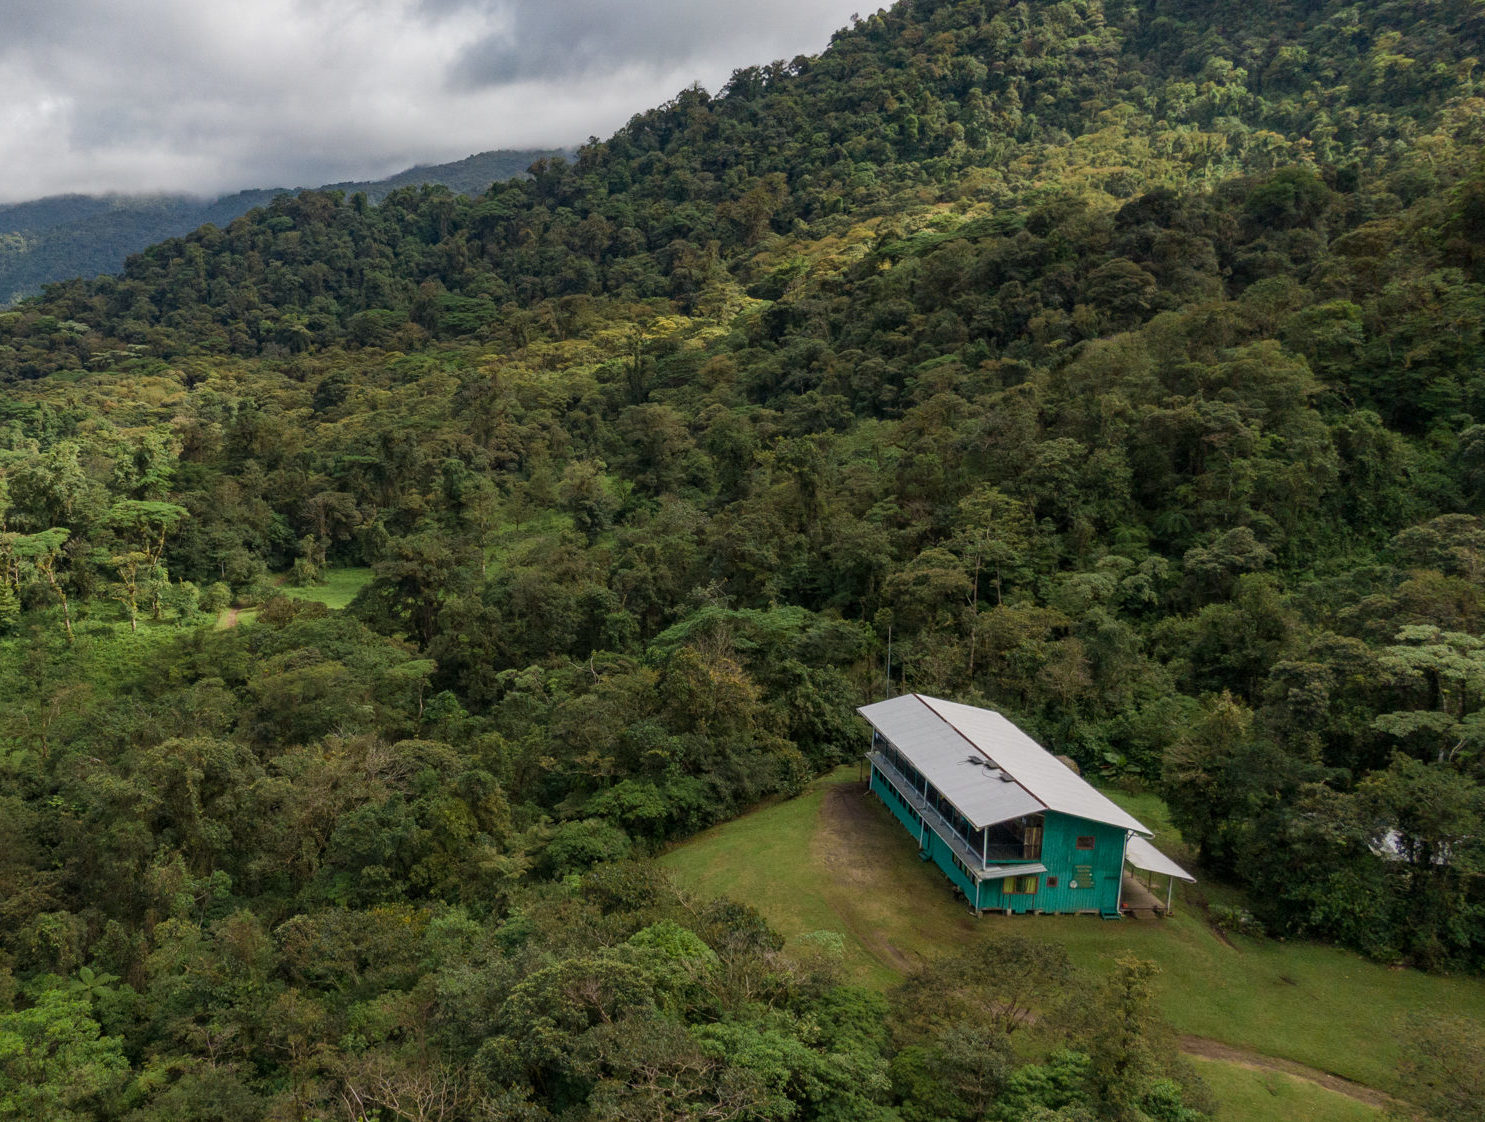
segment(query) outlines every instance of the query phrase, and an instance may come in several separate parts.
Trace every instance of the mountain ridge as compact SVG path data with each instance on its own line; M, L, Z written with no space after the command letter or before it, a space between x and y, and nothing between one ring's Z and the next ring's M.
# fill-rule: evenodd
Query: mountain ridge
M534 161L568 155L567 149L491 150L442 164L416 165L381 179L346 181L314 187L250 188L213 196L166 192L145 193L67 194L0 205L0 308L37 293L49 282L119 272L128 256L171 237L183 235L206 224L223 225L278 196L307 190L364 192L375 202L397 188L427 183L444 185L459 193L479 193L495 182L523 175Z

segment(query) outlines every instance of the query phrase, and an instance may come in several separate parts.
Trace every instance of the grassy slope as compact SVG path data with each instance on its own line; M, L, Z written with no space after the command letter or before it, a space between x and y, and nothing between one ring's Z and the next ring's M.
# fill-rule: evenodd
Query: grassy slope
M707 894L724 894L755 905L788 937L826 928L846 934L848 968L860 982L888 986L915 962L941 955L970 940L1011 931L1062 941L1078 964L1097 971L1127 951L1161 964L1161 1010L1178 1032L1214 1039L1327 1071L1378 1088L1391 1088L1399 1047L1394 1028L1405 1013L1430 1008L1485 1018L1485 983L1478 979L1442 978L1386 968L1337 949L1313 945L1236 939L1229 945L1212 932L1190 900L1178 891L1175 917L1164 920L1107 922L1084 917L984 917L977 920L951 894L946 879L917 859L914 845L878 804L855 791L856 767L843 768L799 798L770 806L686 842L661 858L681 882ZM1163 808L1151 796L1117 797L1165 837Z
M1303 1120L1307 1122L1379 1122L1383 1115L1378 1109L1304 1081L1280 1073L1249 1070L1238 1065L1215 1060L1196 1059L1196 1069L1221 1105L1220 1118L1230 1122L1267 1122L1278 1119Z

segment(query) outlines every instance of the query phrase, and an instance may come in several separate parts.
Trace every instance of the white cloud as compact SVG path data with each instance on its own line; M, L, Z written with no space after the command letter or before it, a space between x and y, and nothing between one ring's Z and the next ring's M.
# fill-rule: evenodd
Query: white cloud
M437 162L497 147L557 146L609 133L635 113L664 100L695 80L716 89L734 68L820 50L855 7L846 0L739 0L727 5L671 0L250 0L222 4L190 0L6 0L0 75L0 202L64 192L179 190L213 193L254 186L305 185L385 174L413 163Z

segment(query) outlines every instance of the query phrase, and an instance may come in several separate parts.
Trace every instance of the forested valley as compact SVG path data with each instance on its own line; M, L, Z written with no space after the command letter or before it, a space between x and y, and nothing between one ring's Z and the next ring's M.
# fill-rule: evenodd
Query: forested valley
M841 30L822 54L740 71L716 94L692 87L614 134L470 199L442 188L301 194L137 254L119 277L56 284L0 319L0 1119L1200 1119L1216 1109L1150 1016L1144 964L1075 984L1079 1008L1057 1006L1070 966L1034 943L999 948L1046 1015L1025 1024L1018 993L964 994L952 962L885 996L846 984L824 939L789 949L752 908L683 893L646 861L663 846L804 786L864 750L856 706L905 689L996 707L1098 782L1159 791L1207 875L1244 888L1253 926L1275 937L1328 941L1406 968L1471 973L1485 966L1485 251L1485 8L1475 1L907 0ZM288 594L350 570L365 578L344 610ZM1016 1048L1035 1033L1051 1042L1033 1063Z

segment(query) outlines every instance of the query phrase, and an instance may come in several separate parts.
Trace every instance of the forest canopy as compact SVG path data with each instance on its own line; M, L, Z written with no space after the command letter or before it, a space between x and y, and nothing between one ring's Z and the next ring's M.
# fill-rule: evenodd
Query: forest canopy
M854 706L904 688L996 707L1094 778L1159 790L1205 871L1246 888L1257 925L1432 970L1485 966L1485 592L1485 107L1478 70L1485 9L1470 0L1221 4L1195 0L908 0L840 31L824 54L738 71L720 92L691 88L612 135L472 199L430 187L385 198L310 191L144 251L117 277L65 282L0 317L0 866L0 1117L172 1118L218 1103L221 1118L307 1118L338 1110L411 1118L413 1097L448 1094L453 1118L650 1118L721 1102L743 1118L1079 1117L1192 1119L1209 1104L1178 1062L1141 1034L1138 1063L1070 1021L1034 1073L984 1024L930 1025L911 987L889 999L843 984L825 946L790 955L748 908L686 899L642 862L661 846L805 784L862 750ZM367 579L344 611L281 595L352 569ZM1145 966L1127 963L1099 1001L1144 1009Z

